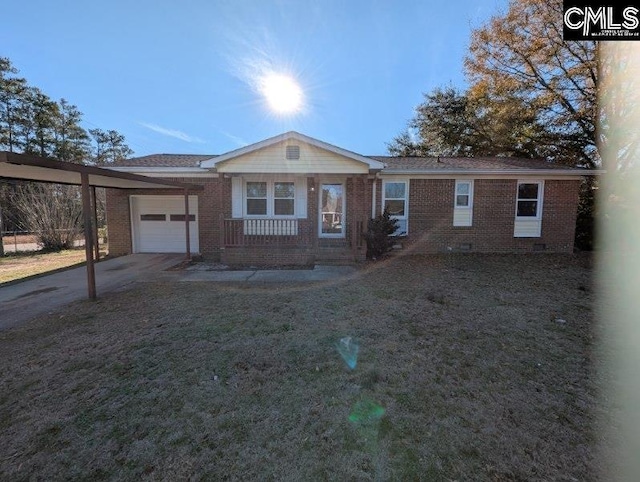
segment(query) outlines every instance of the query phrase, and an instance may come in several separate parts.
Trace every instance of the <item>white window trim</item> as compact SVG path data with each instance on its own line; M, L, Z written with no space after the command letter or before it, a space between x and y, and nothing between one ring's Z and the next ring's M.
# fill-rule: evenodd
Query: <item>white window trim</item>
M518 180L516 188L515 218L516 220L523 221L529 220L534 221L542 221L544 193L544 180ZM537 184L538 188L537 207L536 216L518 216L518 201L520 201L519 194L519 186L522 184ZM534 199L522 199L522 201L531 201Z
M405 184L405 193L404 202L405 204L404 215L402 216L391 215L390 218L405 221L406 228L402 235L407 235L409 232L409 226L408 222L409 216L409 179L383 179L382 186L381 212L384 212L385 207L387 198L386 197L386 183L401 183ZM398 236L395 233L390 236ZM396 200L400 198L389 198Z
M474 179L456 179L454 187L453 206L454 204L453 219L453 227L471 227L473 224L473 213L474 191ZM468 205L464 206L458 206L458 185L467 184L469 186L468 197Z
M273 218L292 219L297 218L298 207L297 184L294 179L284 177L267 180L263 179L258 180L249 178L243 179L242 188L242 208L243 218L252 219L262 219ZM263 182L267 184L267 210L265 215L253 215L247 214L247 183L251 182ZM291 215L275 215L275 183L294 183L294 198L282 198L285 199L293 199L294 203L294 213Z
M473 208L474 184L474 180L455 180L454 197L454 209L467 209L472 210ZM469 202L467 206L458 206L457 204L458 190L458 186L461 184L469 184Z

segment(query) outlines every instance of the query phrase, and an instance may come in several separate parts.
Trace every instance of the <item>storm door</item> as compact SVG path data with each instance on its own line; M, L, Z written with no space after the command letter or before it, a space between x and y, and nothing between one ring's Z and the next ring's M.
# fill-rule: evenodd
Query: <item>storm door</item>
M319 237L325 237L343 238L345 235L345 195L344 183L322 183L320 191L319 210L320 210L319 217Z

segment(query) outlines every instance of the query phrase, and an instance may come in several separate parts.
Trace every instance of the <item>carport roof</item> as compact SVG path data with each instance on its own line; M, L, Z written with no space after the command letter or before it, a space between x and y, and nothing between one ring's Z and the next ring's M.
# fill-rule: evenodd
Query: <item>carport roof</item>
M146 189L159 188L197 190L202 190L201 186L169 180L155 178L129 173L55 160L31 155L0 151L0 178L16 179L65 184L81 185L81 174L87 174L89 186L124 189Z

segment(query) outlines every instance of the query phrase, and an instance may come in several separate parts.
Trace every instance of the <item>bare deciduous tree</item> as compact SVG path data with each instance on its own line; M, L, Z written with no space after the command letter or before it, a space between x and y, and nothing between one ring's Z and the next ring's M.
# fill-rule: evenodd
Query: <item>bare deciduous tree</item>
M81 229L82 205L79 189L75 186L48 184L25 183L19 186L17 190L18 194L15 199L15 206L21 214L27 229L35 233L44 250L56 251L73 248L75 240L79 238Z

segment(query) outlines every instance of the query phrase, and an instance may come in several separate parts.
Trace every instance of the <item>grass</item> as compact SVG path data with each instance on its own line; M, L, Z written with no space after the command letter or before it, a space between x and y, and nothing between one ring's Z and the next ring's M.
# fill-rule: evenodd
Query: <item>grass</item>
M82 248L47 253L41 252L29 252L7 253L0 258L0 283L9 282L59 269L77 265L85 262L85 252L84 247Z
M364 267L356 278L323 284L273 285L153 282L140 284L91 302L79 302L63 311L35 319L26 326L0 334L0 479L324 480L598 480L604 466L597 449L606 442L594 420L604 412L595 399L603 378L594 368L598 352L594 341L592 271L589 258L562 256L456 256L404 257ZM335 348L340 339L350 335L360 346L356 368L349 369ZM349 420L349 415L364 407L385 415Z

